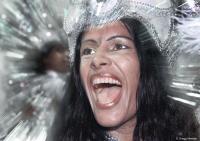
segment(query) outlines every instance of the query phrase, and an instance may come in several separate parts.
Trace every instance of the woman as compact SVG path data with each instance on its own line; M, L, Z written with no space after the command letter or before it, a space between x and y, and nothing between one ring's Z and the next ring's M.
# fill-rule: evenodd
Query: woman
M115 22L111 22L100 26L90 27L81 32L77 40L75 50L75 58L72 70L69 91L65 96L55 123L53 140L60 141L163 141L186 140L191 139L198 140L198 125L191 110L183 105L179 105L167 97L169 93L167 78L168 73L167 64L158 47L146 28L138 19L130 18L123 18Z

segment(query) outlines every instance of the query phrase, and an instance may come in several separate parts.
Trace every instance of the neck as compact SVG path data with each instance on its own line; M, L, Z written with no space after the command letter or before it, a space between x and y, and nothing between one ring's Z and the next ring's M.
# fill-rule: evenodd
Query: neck
M111 136L117 139L117 141L133 141L133 135L136 124L136 120L135 118L133 119L129 121L128 121L122 125L116 128L112 129L108 132Z

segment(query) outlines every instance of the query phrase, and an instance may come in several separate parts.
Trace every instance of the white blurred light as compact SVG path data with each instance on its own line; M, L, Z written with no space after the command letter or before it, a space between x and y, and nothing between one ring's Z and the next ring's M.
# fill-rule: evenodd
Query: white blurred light
M200 94L196 93L186 93L186 95L193 97L200 98Z
M42 15L44 19L45 18L47 17L47 13L43 13Z
M189 65L187 66L192 68L193 67L195 67L195 65L191 64Z
M26 73L19 73L12 75L12 78L15 79L23 78L28 76L28 74Z
M52 28L52 24L48 24L48 28Z
M52 33L51 32L47 32L46 35L48 37L52 36Z
M6 56L11 57L18 58L19 59L23 59L24 57L24 55L17 53L8 51L7 53L6 51Z
M30 36L30 40L34 42L39 42L40 41L36 36L32 36L31 38Z
M4 14L2 14L1 17L2 19L6 19L8 17Z
M14 83L12 82L14 81L10 80L7 82L11 85Z
M187 104L192 106L196 106L196 102L191 101L180 98L168 96L171 98L177 101Z
M187 84L183 83L173 82L172 84L179 87L184 87L193 88L193 85L191 84Z

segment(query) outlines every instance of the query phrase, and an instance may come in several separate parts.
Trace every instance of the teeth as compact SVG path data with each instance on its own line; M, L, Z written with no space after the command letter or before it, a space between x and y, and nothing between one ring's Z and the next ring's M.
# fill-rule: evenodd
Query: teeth
M92 84L95 85L105 83L113 84L120 85L122 84L117 80L112 78L108 78L106 77L104 78L97 78L93 80Z

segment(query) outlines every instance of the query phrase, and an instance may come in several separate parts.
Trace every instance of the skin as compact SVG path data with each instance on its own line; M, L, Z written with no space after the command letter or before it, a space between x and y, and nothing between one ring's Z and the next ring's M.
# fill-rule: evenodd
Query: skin
M132 140L133 132L135 127L136 119L135 112L136 114L136 95L139 81L140 73L140 67L138 58L133 39L126 28L122 23L118 21L118 22L109 23L99 27L93 27L86 30L83 35L81 43L81 50L80 52L81 56L80 71L81 79L85 89L92 109L97 122L101 125L110 129L109 131L111 135L117 138L122 141L127 141ZM105 77L109 77L117 79L121 84L121 89L120 87L115 90L116 94L110 94L107 99L111 99L108 104L103 103L98 101L97 94L92 84L92 81L97 78L103 78ZM117 96L116 100L112 100Z
M51 70L62 73L66 73L69 69L68 70L69 66L69 57L67 55L67 50L62 46L58 46L54 47L47 57L47 58L44 59L44 63L46 67L46 70Z

